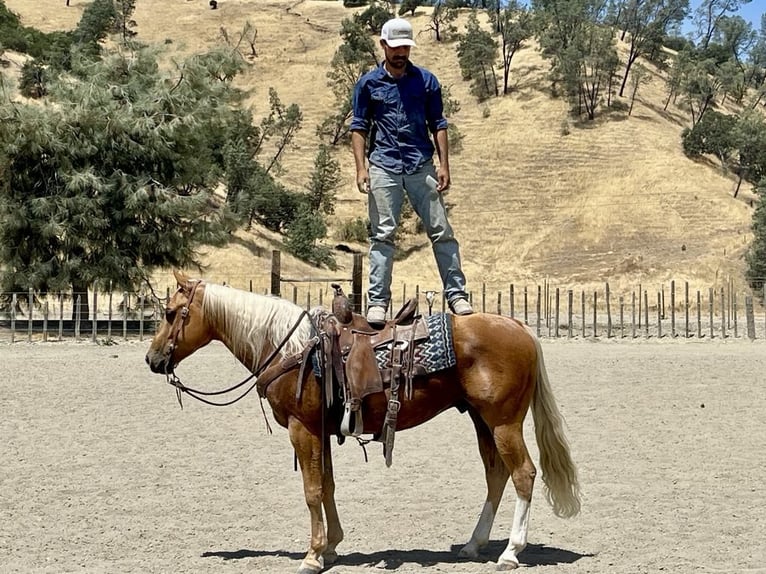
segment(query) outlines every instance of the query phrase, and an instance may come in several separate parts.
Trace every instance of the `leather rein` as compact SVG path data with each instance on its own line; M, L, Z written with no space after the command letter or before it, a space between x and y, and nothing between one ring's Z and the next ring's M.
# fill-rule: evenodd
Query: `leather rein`
M204 391L185 386L175 373L172 362L172 356L176 348L178 336L188 317L191 304L197 289L203 282L198 280L193 286L187 302L181 310L173 325L170 338L170 350L169 355L170 371L166 373L167 382L175 387L177 398L181 409L183 409L182 392L201 402L213 406L228 406L237 402L249 394L258 384L257 378L267 369L280 352L305 317L310 315L303 309L300 316L276 348L272 351L264 362L259 366L257 370L240 382L228 388L217 391ZM225 395L240 388L253 379L257 379L247 389L238 396L228 401L218 402L205 398L206 397ZM265 387L260 395L265 397Z

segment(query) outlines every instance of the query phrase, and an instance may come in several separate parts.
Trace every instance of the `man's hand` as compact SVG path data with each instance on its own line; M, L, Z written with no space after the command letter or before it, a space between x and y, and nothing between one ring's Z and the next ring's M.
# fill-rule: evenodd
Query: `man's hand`
M368 194L370 190L369 173L367 169L362 169L357 172L356 180L357 186L359 192L364 194Z
M451 184L450 172L448 167L439 166L439 167L436 171L438 183L437 188L437 192L444 192L448 190Z

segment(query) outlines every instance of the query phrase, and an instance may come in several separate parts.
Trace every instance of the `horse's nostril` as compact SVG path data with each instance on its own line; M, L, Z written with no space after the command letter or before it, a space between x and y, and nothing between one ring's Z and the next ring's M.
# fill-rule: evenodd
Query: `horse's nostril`
M148 354L145 357L145 361L147 364L148 365L150 364L150 360Z

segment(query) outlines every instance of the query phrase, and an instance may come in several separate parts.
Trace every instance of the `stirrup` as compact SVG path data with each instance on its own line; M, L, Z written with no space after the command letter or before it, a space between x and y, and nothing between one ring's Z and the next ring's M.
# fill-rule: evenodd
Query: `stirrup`
M342 435L357 437L363 434L363 422L361 410L353 411L352 412L350 403L346 403L340 429Z

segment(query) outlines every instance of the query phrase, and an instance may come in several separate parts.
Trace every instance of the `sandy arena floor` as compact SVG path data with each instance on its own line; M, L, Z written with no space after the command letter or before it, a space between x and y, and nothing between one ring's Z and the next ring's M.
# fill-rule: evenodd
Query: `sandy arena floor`
M100 346L87 343L0 344L0 572L185 573L295 572L308 544L308 514L286 431L278 427L268 436L255 394L235 406L219 409L186 400L182 411L162 377L151 374L142 360L149 341ZM580 472L584 498L582 515L568 521L554 517L538 487L533 501L529 546L521 556L524 566L540 573L766 573L764 502L766 391L766 348L762 342L637 342L543 341L548 368ZM510 531L513 507L511 489L507 490L488 549L478 562L458 560L456 550L468 540L484 500L483 474L469 418L453 410L414 430L398 434L393 467L386 470L379 445L368 445L369 463L354 440L335 450L339 505L346 538L339 548L341 559L327 572L349 574L389 571L400 573L490 573ZM241 379L245 372L222 346L210 346L180 366L179 373L188 385L219 389ZM530 427L527 436L535 462L538 456Z

